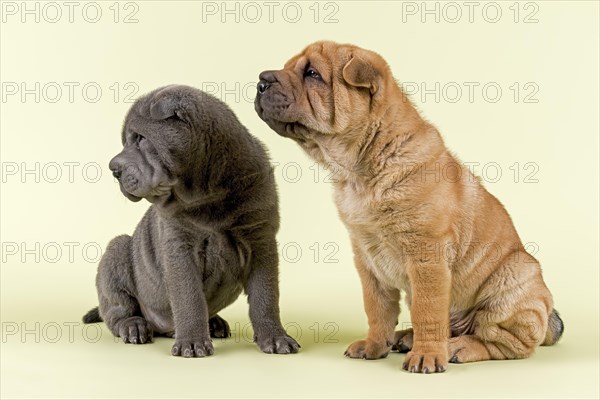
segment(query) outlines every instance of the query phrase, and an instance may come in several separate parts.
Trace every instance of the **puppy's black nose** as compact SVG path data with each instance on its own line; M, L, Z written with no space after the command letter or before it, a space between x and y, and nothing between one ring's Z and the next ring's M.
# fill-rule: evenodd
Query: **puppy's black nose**
M120 179L122 173L120 169L114 169L112 170L112 174L116 179Z
M257 85L257 89L260 94L264 93L269 87L270 85L271 84L264 80L260 80Z

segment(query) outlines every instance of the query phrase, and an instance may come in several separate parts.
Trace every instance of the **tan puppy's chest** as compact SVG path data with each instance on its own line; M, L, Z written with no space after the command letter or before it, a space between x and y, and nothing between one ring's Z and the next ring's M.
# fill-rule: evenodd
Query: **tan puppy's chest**
M335 186L335 199L340 216L347 228L353 240L359 247L366 265L382 284L386 284L410 293L410 284L407 277L402 255L402 249L396 239L393 244L389 241L391 233L386 225L386 219L381 219L381 212L377 207L381 205L372 196L373 191L352 183L346 182Z

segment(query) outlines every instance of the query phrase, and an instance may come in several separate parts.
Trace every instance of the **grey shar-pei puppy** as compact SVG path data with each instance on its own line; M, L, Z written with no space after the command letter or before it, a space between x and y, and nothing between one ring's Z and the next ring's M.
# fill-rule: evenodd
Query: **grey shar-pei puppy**
M122 234L110 242L100 262L96 280L99 305L84 316L85 323L104 321L115 336L119 336L127 343L141 344L151 342L154 333L175 337L172 354L176 356L201 357L213 354L211 337L226 337L230 335L229 325L216 314L236 300L244 289L248 297L250 317L255 334L254 338L261 350L267 353L296 353L300 347L294 339L287 335L280 322L279 311L277 231L279 226L278 199L274 178L267 154L261 143L253 137L224 103L209 95L191 87L173 85L157 89L136 101L127 115L122 132L123 150L111 160L109 166L120 183L120 189L129 200L137 201L144 197L152 204L131 236Z

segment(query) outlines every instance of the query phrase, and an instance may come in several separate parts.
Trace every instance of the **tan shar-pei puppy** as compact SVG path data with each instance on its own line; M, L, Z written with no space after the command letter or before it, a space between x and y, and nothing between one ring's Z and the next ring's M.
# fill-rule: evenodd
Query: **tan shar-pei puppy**
M529 357L538 345L553 345L561 336L564 324L553 307L552 297L543 280L539 263L525 249L507 212L500 202L483 187L479 180L447 150L437 129L422 118L394 79L387 63L376 53L351 45L342 45L331 42L316 42L286 63L282 70L261 72L255 105L258 115L278 134L293 139L313 158L336 172L335 199L339 213L349 232L363 289L364 303L369 325L368 338L351 343L345 354L353 358L377 359L385 356L393 349L408 352L402 367L411 372L443 372L449 362L460 363L494 359L513 359ZM412 329L395 332L402 290L411 312Z

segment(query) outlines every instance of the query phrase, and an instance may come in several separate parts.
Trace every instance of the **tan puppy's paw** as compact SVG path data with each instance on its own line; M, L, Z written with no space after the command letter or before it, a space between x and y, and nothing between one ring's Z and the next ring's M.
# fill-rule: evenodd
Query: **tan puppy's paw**
M435 346L440 347L439 351L434 348L423 349L413 348L413 350L407 353L402 368L412 373L425 373L444 372L448 365L448 354L444 344L444 346Z
M491 358L501 359L502 353L498 354L494 354L494 358L490 353L485 343L477 337L473 335L464 335L450 339L448 346L449 354L449 362L458 364L483 360L487 360ZM492 344L490 348L494 348Z
M358 340L352 343L347 349L344 354L346 356L352 358L359 358L372 360L373 359L386 358L392 346L389 346L385 343L378 342L368 339Z
M411 327L409 329L397 331L395 333L395 337L393 342L392 351L397 351L401 353L405 353L409 352L412 348L413 344L413 331Z

